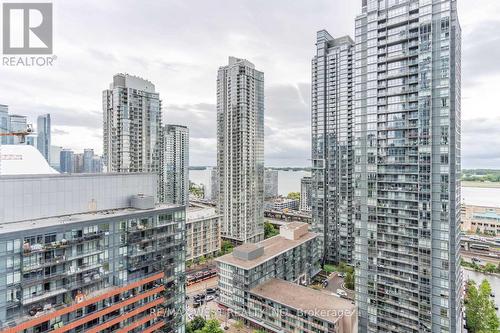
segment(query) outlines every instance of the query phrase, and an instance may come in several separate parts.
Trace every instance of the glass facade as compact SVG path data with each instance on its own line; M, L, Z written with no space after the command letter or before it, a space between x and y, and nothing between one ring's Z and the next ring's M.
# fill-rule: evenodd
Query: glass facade
M0 234L0 279L5 281L0 288L0 316L1 328L11 332L41 333L64 327L67 332L110 331L125 329L129 332L145 332L155 327L164 329L169 332L183 332L185 251L185 216L184 207L173 208L86 221L59 223L46 227Z
M51 137L51 121L50 114L46 114L44 115L38 116L37 121L37 126L36 130L38 134L37 141L37 148L47 161L49 162L50 157Z
M323 29L317 33L317 53L312 62L312 182L311 201L313 230L317 232L323 236L320 242L323 253L324 261L335 263L344 262L351 263L354 243L354 230L352 204L353 197L352 178L352 78L352 67L354 43L350 37L334 38Z
M189 131L186 126L174 125L166 125L163 129L161 155L162 163L162 167L160 179L161 202L173 204L188 205L189 175Z
M457 17L455 0L422 0L418 1L390 0L364 0L363 11L356 19L354 122L355 239L356 295L360 316L360 331L368 332L460 332L462 325L460 293L461 279L459 264L460 187L459 179L460 169L460 29Z
M160 136L162 117L160 96L155 91L154 85L146 80L125 74L116 74L109 90L103 91L104 135L104 162L107 167L108 172L160 172L160 151L161 143Z
M222 236L232 240L237 243L248 242L257 242L263 239L264 233L264 210L263 206L264 196L264 73L255 69L254 65L247 60L230 57L228 66L221 67L218 72L217 85L217 165L219 176L219 211L222 215Z

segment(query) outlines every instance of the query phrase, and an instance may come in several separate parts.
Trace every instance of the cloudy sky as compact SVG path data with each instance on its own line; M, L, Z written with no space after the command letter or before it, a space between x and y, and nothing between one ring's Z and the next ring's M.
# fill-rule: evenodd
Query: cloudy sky
M117 1L91 0L82 1L54 0L55 39L54 52L58 57L54 66L42 68L0 66L0 104L8 104L11 113L26 114L33 122L38 114L51 113L53 124L53 144L79 150L90 147L102 153L102 127L101 94L117 72L125 72L147 78L155 84L163 101L164 122L189 125L191 132L191 165L215 165L216 135L216 73L219 66L226 64L228 55L247 58L265 73L265 156L267 166L308 166L310 156L310 60L315 51L315 31L325 28L334 36L353 34L355 16L360 10L361 0L180 0ZM464 168L481 167L500 168L500 117L497 99L500 89L500 0L458 0L460 18L463 31L462 93L463 137L463 164Z

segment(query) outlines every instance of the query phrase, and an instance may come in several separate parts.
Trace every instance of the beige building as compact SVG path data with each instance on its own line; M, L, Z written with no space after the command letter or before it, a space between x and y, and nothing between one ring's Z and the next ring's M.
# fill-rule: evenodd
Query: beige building
M478 232L494 235L500 234L500 207L491 207L468 205L463 204L461 210L461 228L463 232L470 233L474 233Z
M354 302L337 296L279 279L271 279L250 290L249 295L248 310L261 326L267 330L274 332L318 332L353 333L358 332L357 325L357 312Z
M221 247L220 227L221 219L221 215L216 212L215 208L196 204L191 204L186 211L186 228L187 250L186 260L192 260L202 256L213 255L220 251Z

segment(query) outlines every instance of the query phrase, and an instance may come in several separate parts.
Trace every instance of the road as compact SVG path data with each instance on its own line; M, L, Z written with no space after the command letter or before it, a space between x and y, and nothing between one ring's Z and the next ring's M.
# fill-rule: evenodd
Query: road
M349 299L354 299L354 291L348 289L343 287L344 281L344 279L335 274L332 278L329 278L329 282L328 286L324 289L334 293L338 292L337 291L337 289L341 289L345 291L347 294Z
M212 288L217 286L218 281L218 277L216 276L212 278L189 286L187 286L186 294L191 297L192 295L204 292L206 288Z

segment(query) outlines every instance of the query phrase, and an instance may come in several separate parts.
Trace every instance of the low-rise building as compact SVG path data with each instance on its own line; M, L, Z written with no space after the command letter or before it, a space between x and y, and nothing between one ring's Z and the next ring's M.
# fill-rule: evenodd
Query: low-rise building
M357 312L354 302L337 296L279 279L271 279L249 290L248 312L256 324L265 329L272 332L292 332L357 333Z
M232 253L223 256L216 259L219 275L219 282L220 294L219 303L223 306L249 320L245 313L248 308L249 296L249 290L270 279L278 278L288 281L305 284L309 283L312 277L320 271L319 254L316 242L318 235L308 231L308 223L293 222L279 228L281 234L257 243L246 243L235 248Z
M298 210L299 208L299 200L286 198L276 198L271 201L270 201L268 206L267 207L272 210L278 211L282 211L286 209L293 210Z
M194 204L192 202L186 211L186 231L187 251L186 260L193 260L203 256L208 256L217 254L221 248L221 240L220 231L221 215L216 212L215 208Z
M491 207L468 205L463 204L461 211L461 227L464 232L473 233L478 232L493 235L500 235L500 207Z
M0 241L0 281L4 281L0 286L0 330L6 333L23 332L27 333L56 331L67 332L110 332L114 331L135 332L183 332L185 267L185 208L179 205L156 205L157 178L155 174L136 174L64 175L55 174L39 175L17 175L0 177Z

